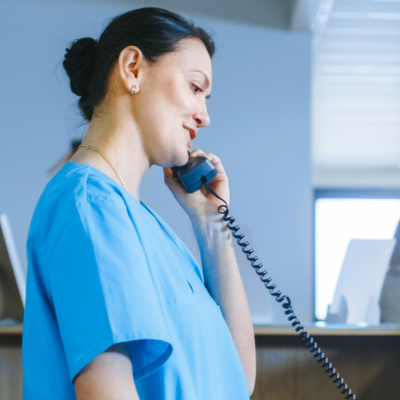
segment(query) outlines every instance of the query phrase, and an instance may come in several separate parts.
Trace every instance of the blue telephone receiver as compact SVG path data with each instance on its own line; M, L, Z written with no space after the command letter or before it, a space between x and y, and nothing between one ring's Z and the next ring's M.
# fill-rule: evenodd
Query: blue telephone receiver
M192 193L198 190L206 184L211 182L217 174L217 170L214 166L206 157L202 156L198 156L193 158L189 159L188 163L181 167L172 167L175 179L183 186L188 193Z

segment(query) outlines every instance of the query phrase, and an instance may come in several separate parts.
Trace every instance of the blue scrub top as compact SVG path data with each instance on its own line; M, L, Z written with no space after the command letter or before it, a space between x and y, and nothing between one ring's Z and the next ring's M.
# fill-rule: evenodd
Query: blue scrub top
M73 380L77 373L99 354L114 344L129 341L132 345L131 358L135 384L141 400L248 400L249 396L245 374L231 335L220 308L205 287L201 270L186 246L157 214L143 203L138 201L104 173L89 164L66 163L47 185L37 204L30 227L27 243L28 267L26 305L23 326L23 400L76 400Z

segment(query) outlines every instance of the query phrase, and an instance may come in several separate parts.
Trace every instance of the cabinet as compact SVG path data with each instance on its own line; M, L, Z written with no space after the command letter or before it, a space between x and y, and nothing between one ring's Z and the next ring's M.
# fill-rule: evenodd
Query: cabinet
M18 325L12 326L1 326L0 329L0 400L22 400L22 380L23 376L22 371L22 324Z

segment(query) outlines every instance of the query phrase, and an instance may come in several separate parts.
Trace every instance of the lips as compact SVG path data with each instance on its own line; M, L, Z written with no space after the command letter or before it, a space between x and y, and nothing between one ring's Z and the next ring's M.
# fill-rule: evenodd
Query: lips
M187 126L182 126L189 131L190 135L190 139L193 140L194 140L197 135L197 134L196 130Z

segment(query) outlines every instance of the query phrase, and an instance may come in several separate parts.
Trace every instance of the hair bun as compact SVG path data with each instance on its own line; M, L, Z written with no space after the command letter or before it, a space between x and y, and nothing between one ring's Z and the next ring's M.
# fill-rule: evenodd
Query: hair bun
M71 48L67 48L66 51L63 63L64 68L69 76L71 84L71 89L73 93L79 96L83 96L86 92L89 85L92 66L95 54L97 42L93 38L85 37L72 42Z

